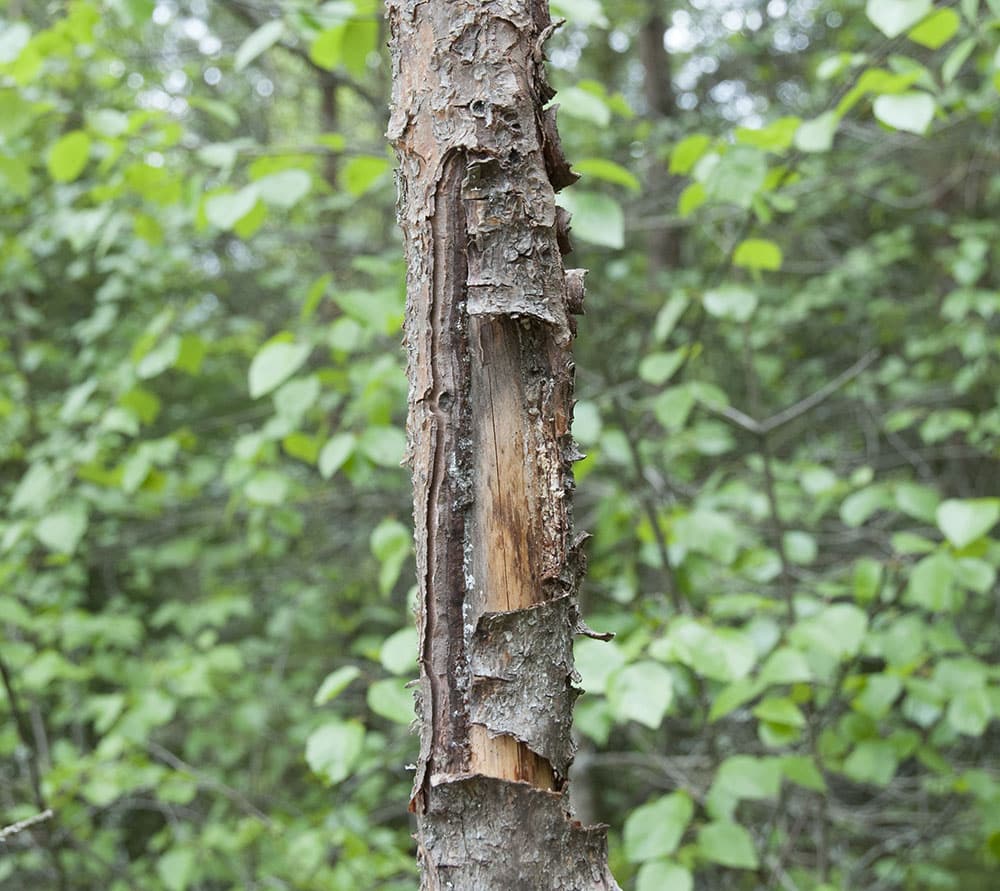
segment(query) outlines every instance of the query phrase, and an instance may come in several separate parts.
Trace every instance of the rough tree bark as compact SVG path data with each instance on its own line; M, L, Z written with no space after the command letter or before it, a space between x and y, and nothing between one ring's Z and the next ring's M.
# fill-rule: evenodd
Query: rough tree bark
M575 596L584 561L571 525L572 462L577 456L570 432L573 400L572 314L582 310L583 271L563 269L569 218L555 206L555 192L575 180L560 150L541 49L553 28L546 0L390 0L388 6L393 66L392 112L388 133L399 155L399 212L408 266L406 341L410 387L409 458L413 472L420 634L418 705L422 741L410 808L416 812L424 891L607 891L618 888L607 867L604 827L583 827L569 814L566 779L573 752L570 728L575 689L571 644L574 633L588 633L579 618Z

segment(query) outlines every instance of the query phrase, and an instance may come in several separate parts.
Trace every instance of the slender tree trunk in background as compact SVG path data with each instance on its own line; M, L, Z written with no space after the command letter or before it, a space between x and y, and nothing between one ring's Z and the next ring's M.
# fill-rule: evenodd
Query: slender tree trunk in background
M642 24L638 40L643 72L643 84L649 117L654 123L667 121L676 115L676 103L672 80L672 63L664 43L666 22L662 12L663 0L650 0L648 16ZM648 236L647 249L650 282L654 288L662 287L662 273L680 266L681 230L671 230L664 226L651 228ZM665 200L669 192L670 175L665 161L657 156L657 150L665 141L661 127L654 127L650 149L650 165L647 184L650 193Z
M425 891L583 891L618 888L607 869L604 827L584 828L569 815L566 777L572 757L572 637L582 630L575 597L584 562L572 530L572 319L582 306L583 273L562 267L568 219L555 207L555 191L574 180L558 144L553 112L542 109L552 94L544 75L541 46L552 29L546 0L390 0L388 8L393 66L393 98L389 132L399 156L399 212L408 266L406 341L410 385L409 456L413 471L415 532L419 589L421 746L411 806L417 815L419 852Z

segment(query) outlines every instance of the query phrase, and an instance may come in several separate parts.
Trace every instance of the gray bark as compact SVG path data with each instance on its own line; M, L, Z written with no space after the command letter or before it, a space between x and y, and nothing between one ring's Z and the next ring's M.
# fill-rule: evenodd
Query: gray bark
M583 273L563 268L569 218L555 206L555 192L575 179L560 151L541 49L552 28L546 0L392 0L388 3L393 69L392 113L388 133L399 155L399 211L408 267L406 337L409 383L408 456L413 475L420 634L418 705L422 740L410 808L416 813L424 889L462 891L611 891L618 888L607 867L604 827L583 828L569 813L566 778L573 751L570 728L575 689L571 644L574 633L588 633L579 620L575 596L584 561L571 525L572 461L578 457L571 435L573 378L571 315L582 309Z

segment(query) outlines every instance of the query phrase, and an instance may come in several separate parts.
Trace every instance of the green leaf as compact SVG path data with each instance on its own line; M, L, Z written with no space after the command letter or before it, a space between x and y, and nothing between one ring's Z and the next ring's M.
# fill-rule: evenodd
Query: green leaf
M822 466L812 466L803 470L800 476L800 482L805 492L810 495L818 495L828 492L837 485L838 478L830 469Z
M759 864L750 834L739 824L728 821L713 821L702 827L699 833L697 844L699 853L704 859L727 867L756 870Z
M639 180L626 168L610 160L599 158L590 158L579 161L574 161L573 166L574 170L582 176L589 176L623 186L635 192L640 191L641 187Z
M626 856L630 862L640 863L671 854L676 850L694 812L694 806L690 796L683 792L676 792L647 803L632 812L626 820L624 828L624 847Z
M959 43L952 51L942 65L941 74L942 80L945 85L950 84L957 76L968 59L976 48L977 42L973 36Z
M648 355L640 362L638 372L641 379L653 385L661 385L671 378L683 363L688 353L687 347L683 347L669 352L659 352Z
M738 145L730 148L714 167L708 173L704 181L706 192L709 199L719 203L732 204L748 209L752 206L754 198L763 186L767 176L767 161L765 155L760 151L751 147Z
M340 695L352 681L361 675L360 669L352 664L342 667L327 675L316 692L312 703L317 706L322 706Z
M814 679L805 655L799 650L789 647L781 647L773 652L763 664L760 675L761 681L770 684L782 684L809 683Z
M733 258L734 266L756 270L765 270L772 271L781 269L783 260L782 253L778 245L767 239L746 239L737 246Z
M997 573L993 566L984 561L973 558L960 558L956 565L956 580L963 587L981 594L986 594L992 589L996 581Z
M606 102L600 97L578 86L571 86L558 91L558 105L560 113L570 116L602 128L607 127L611 120L611 111Z
M186 891L191 885L195 870L195 852L189 848L173 847L155 859L156 872L168 891Z
M948 8L938 10L925 19L908 33L908 39L933 50L938 49L950 40L957 32L960 26L960 17L953 9Z
M746 288L736 285L724 285L704 292L703 303L706 310L712 316L739 322L746 322L751 318L757 306L757 297L755 293Z
M812 757L807 755L788 755L780 758L779 762L783 773L791 782L808 789L819 792L825 792L827 787L822 774L816 765Z
M808 153L819 153L828 151L832 148L834 137L840 122L840 117L836 111L829 111L811 120L805 121L800 125L795 137L795 146L801 151Z
M41 518L35 528L35 536L49 550L56 553L71 554L75 551L88 526L88 517L86 509L83 505L78 504L56 510Z
M606 194L574 188L559 195L560 204L572 214L571 233L582 240L594 244L619 250L624 247L625 238L624 213L618 201Z
M87 133L81 130L74 130L64 135L53 144L46 156L46 165L50 175L55 181L66 183L77 179L84 169L88 161L91 144L91 138Z
M880 485L874 485L857 491L848 496L841 505L840 516L843 523L851 528L855 528L860 526L879 510L892 506L893 500L886 488Z
M222 230L232 230L252 213L258 205L259 197L256 184L252 184L234 192L226 191L212 195L204 201L204 211L206 219L213 225Z
M15 61L29 42L31 38L31 31L29 26L23 22L5 22L0 30L0 65L5 65Z
M381 646L379 659L383 667L392 674L404 676L412 676L416 670L418 651L418 633L414 627L406 627L397 631L388 637Z
M593 25L604 28L608 27L609 23L600 0L552 0L551 5L553 16L561 16L576 25L585 26Z
M704 204L707 199L707 195L704 184L697 182L688 185L681 193L678 200L678 212L682 218L686 218L692 213Z
M792 628L789 638L805 652L815 648L837 659L854 656L860 649L867 632L868 622L868 615L854 604L838 603L827 607L819 612L801 620Z
M658 422L668 431L676 431L682 429L685 425L696 400L694 393L690 387L685 385L680 385L667 388L657 396L653 403L653 412Z
M110 108L104 108L86 111L87 126L101 135L112 137L122 135L129 128L129 116L123 112Z
M748 679L741 679L726 686L715 696L709 713L708 720L713 722L729 714L736 709L755 698L761 693L764 685L758 680Z
M775 758L759 758L748 755L735 755L728 758L719 766L712 788L716 788L735 799L758 800L776 798L780 790L781 776L781 762Z
M761 701L753 711L754 716L767 723L783 725L787 727L800 728L806 726L806 720L804 715L791 699L780 697L770 697Z
M675 326L691 303L684 293L675 293L667 301L657 314L654 330L654 339L658 342L664 342L673 331Z
M724 565L731 564L737 557L739 550L740 532L731 515L720 512L706 509L698 509L691 513L678 517L673 523L671 541L688 549L707 554Z
M940 498L935 490L929 487L905 481L897 486L895 492L895 503L905 514L928 523L935 522L936 512Z
M385 518L372 532L370 542L372 552L382 565L379 577L379 589L382 594L387 594L392 589L399 577L402 566L411 553L412 545L412 537L409 529L397 520Z
M677 661L690 667L701 676L725 682L732 682L746 677L756 662L757 650L749 636L730 628L715 629L691 618L681 617L674 621L665 637L653 642L649 648L650 655L665 661ZM706 548L718 548L718 544L711 544L712 535L702 522L704 544ZM722 535L728 527L728 517L717 515L723 518ZM704 516L706 512L698 512L690 517Z
M857 782L885 786L893 779L899 762L893 744L887 740L864 740L856 746L844 763L843 770L846 775Z
M259 505L277 506L284 503L288 493L289 485L288 478L279 472L271 470L262 470L253 476L246 484L245 493L248 500Z
M280 19L275 19L260 26L247 37L236 51L233 58L234 70L238 72L243 70L255 59L279 41L285 33L285 23Z
M272 339L262 346L252 361L248 372L249 392L251 397L256 399L271 392L287 380L301 368L307 360L312 348L307 344L296 343L285 339Z
M673 699L673 679L671 673L660 664L650 661L641 661L617 670L609 680L607 686L607 698L613 714L618 721L623 723L632 720L654 729L659 726Z
M578 443L586 447L596 444L599 440L602 428L602 423L599 408L595 402L588 400L582 400L574 406L573 415L573 434Z
M783 546L788 559L793 563L801 565L808 565L814 562L818 554L818 548L815 537L808 533L800 531L790 531L783 534Z
M993 708L988 691L981 687L970 687L960 691L951 698L946 715L948 723L958 732L968 736L980 737L984 733L993 716Z
M334 720L321 726L310 734L306 743L306 760L311 770L332 785L341 782L350 775L362 751L365 737L364 725L354 720L346 721Z
M893 38L905 32L926 16L932 10L932 0L868 0L866 7L866 13L870 21L889 38Z
M406 435L399 427L385 426L373 426L366 429L362 435L359 445L361 452L374 463L380 466L398 468L403 460L406 449Z
M688 868L663 859L648 861L642 865L637 873L635 891L693 891L694 881L692 874Z
M987 534L1000 519L1000 498L963 499L951 499L939 504L936 513L937 525L951 544L960 549L965 547Z
M735 135L738 141L759 148L775 152L782 152L792 144L796 132L801 122L799 117L786 116L776 120L765 126L758 129L752 129L744 127L738 128Z
M318 464L320 473L324 479L329 479L339 470L352 454L355 448L357 440L354 434L349 432L343 432L334 435L327 441L319 455Z
M920 606L931 612L942 612L951 611L958 605L955 589L956 564L948 555L943 553L933 553L918 562L910 573L905 598L906 602Z
M855 599L861 603L867 603L873 600L878 594L882 584L883 566L879 561L872 558L860 558L855 564L853 575L853 587Z
M309 59L324 70L333 70L340 63L342 56L342 47L345 28L344 24L340 23L319 33L313 41L309 50Z
M674 147L671 153L669 168L669 173L683 175L690 173L696 163L705 153L712 144L712 140L705 134L694 134L685 138Z
M619 646L613 641L604 642L585 637L576 639L574 645L574 655L575 667L582 680L581 687L587 692L599 694L604 692L609 678L618 669L624 665L626 660Z
M350 159L344 166L340 176L342 184L351 195L359 196L367 192L380 182L390 169L391 165L388 159L382 156L368 155L359 155Z
M286 169L264 177L254 183L260 198L269 204L283 208L290 208L296 204L309 193L312 183L311 175L307 171L300 169Z
M861 691L852 702L852 707L863 714L875 719L879 720L887 715L894 704L902 689L902 681L897 677L885 674L875 674L865 676L864 685Z
M45 461L37 461L31 465L22 478L8 503L8 507L11 512L30 509L37 510L44 507L51 499L56 492L58 479L51 467Z
M912 91L906 93L878 96L873 103L873 111L877 119L891 128L920 135L925 133L933 118L936 108L935 100L929 93Z
M366 699L368 706L375 714L399 724L408 725L413 721L415 716L413 695L406 689L402 680L391 678L378 681L370 685L368 689Z
M136 376L142 380L148 380L157 377L174 365L180 353L181 339L175 335L171 335L158 344L140 360L136 367Z

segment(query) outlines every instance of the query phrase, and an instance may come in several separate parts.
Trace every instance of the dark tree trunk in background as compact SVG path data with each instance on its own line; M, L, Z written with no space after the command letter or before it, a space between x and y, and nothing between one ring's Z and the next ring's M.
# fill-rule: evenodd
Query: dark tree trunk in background
M388 131L399 155L399 212L408 266L406 341L410 387L409 456L413 471L415 532L419 588L421 746L411 806L416 813L424 889L463 891L582 891L617 888L607 868L604 828L584 828L568 814L567 773L572 757L572 637L582 629L575 596L583 561L572 528L572 319L582 302L582 272L563 269L561 246L567 245L565 216L555 207L555 191L574 180L558 144L553 112L542 111L552 93L545 80L540 48L552 29L546 0L389 0L394 102Z
M660 125L676 116L676 103L672 80L672 63L664 43L664 37L667 25L662 12L663 0L650 0L649 15L642 24L638 40L643 72L643 84L648 116L656 124ZM664 226L653 226L648 234L647 249L650 282L655 289L664 287L663 273L680 266L681 233L679 229L671 230ZM673 141L666 138L661 126L655 126L650 141L650 164L647 180L648 189L666 208L670 180L666 160L657 156L660 147Z

